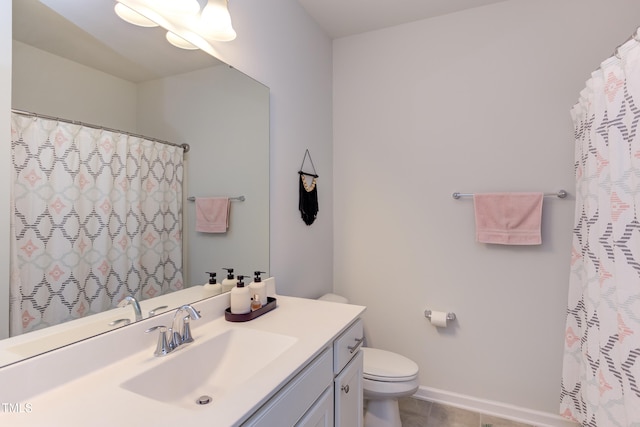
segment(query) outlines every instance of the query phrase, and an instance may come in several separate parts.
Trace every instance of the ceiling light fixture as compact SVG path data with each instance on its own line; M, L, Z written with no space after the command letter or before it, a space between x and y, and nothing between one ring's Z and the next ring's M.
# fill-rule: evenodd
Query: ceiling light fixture
M236 33L232 25L231 18L228 8L228 0L208 0L204 8L200 14L200 3L196 0L121 0L116 3L115 10L117 15L124 20L135 25L146 27L158 26L158 23L167 30L166 38L172 45L184 49L197 49L199 45L211 54L211 46L206 42L211 41L230 41L236 39ZM197 46L186 39L197 40Z
M177 14L182 15L197 15L200 11L200 3L196 0L157 0L153 2L156 10L167 15L173 15Z
M118 2L114 8L115 12L120 18L129 23L135 25L143 27L155 27L159 25L134 10L123 4Z
M201 27L205 37L218 41L230 41L236 39L236 33L232 26L231 17L228 8L228 0L208 0L207 4L203 10L201 16Z

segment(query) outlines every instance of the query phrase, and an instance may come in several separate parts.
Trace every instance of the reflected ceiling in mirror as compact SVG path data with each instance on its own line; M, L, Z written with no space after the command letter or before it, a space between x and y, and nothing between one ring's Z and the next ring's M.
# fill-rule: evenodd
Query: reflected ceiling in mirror
M122 20L114 13L114 0L86 0L82 1L54 0L21 0L13 2L13 38L29 45L120 78L136 83L184 73L222 64L223 63L207 53L200 50L188 51L174 47L165 40L166 30L160 27L148 28L137 27Z

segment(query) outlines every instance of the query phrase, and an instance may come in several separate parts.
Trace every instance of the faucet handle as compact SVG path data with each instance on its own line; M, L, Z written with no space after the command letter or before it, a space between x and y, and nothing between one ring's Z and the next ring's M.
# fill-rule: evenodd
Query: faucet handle
M113 321L108 324L110 326L116 326L120 324L122 324L122 326L127 325L131 323L131 320L127 318L122 318Z
M181 341L182 339L182 344L185 344L193 342L194 340L191 333L190 324L190 319L191 319L190 315L188 315L183 318L183 325L182 334Z
M154 331L159 330L158 342L154 354L155 357L163 356L171 352L172 348L169 344L167 337L167 327L160 325L149 328L144 333L149 333Z
M155 308L149 311L149 317L152 317L156 315L159 310L162 310L168 308L168 306L167 305L163 305Z

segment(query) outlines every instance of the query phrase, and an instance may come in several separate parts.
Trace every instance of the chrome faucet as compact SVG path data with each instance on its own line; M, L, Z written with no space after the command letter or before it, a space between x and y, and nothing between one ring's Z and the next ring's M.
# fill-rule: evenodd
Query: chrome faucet
M155 326L144 331L149 333L158 329L159 335L157 344L154 356L163 356L173 351L177 350L181 346L194 341L190 328L190 319L201 319L201 314L190 305L186 304L178 308L175 313L170 329L164 326ZM182 318L181 315L184 312L188 312ZM180 323L176 326L176 320Z
M134 310L135 316L135 320L138 321L143 319L141 308L139 302L132 296L126 296L118 305L118 307L124 307L130 304L132 305Z

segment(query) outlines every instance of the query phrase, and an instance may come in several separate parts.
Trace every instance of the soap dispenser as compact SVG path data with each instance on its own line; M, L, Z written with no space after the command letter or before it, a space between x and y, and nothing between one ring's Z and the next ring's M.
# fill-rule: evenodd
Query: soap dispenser
M244 284L243 280L244 276L238 274L237 284L230 292L230 310L232 314L248 314L251 310L251 298L249 289Z
M255 276L254 279L249 285L249 292L251 296L258 295L261 306L265 306L268 302L267 297L267 292L265 283L261 279L260 275L265 272L258 271L254 271Z
M216 282L216 272L207 272L210 276L208 283L203 286L203 297L205 298L213 296L218 295L222 292L222 285Z
M222 269L227 270L227 274L226 278L222 280L221 287L222 285L222 292L226 292L231 290L235 288L237 284L238 280L234 278L234 269L232 268L224 268Z

